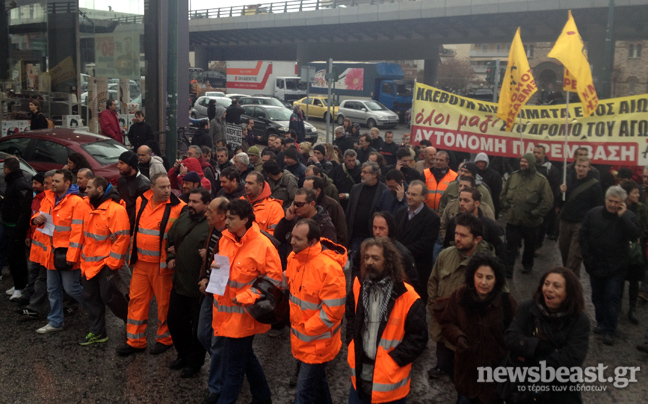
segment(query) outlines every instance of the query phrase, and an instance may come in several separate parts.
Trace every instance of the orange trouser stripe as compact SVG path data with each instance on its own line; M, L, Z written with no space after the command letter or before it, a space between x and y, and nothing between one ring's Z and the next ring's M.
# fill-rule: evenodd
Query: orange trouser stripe
M146 348L146 331L150 301L154 295L157 303L158 322L157 341L170 346L173 342L167 324L167 316L172 285L172 275L159 275L160 267L158 263L139 261L134 265L130 289L130 299L128 307L127 332L128 344L137 348Z

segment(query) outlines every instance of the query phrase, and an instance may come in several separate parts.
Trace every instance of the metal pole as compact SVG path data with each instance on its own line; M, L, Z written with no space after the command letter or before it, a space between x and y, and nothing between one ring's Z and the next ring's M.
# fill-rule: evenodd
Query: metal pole
M496 64L494 81L493 102L498 104L498 91L500 75L500 59L496 59L495 62Z
M168 46L167 73L167 87L168 91L167 98L168 103L167 114L168 129L166 140L166 156L169 161L174 161L177 157L177 112L178 90L178 5L179 0L169 0L168 31L167 30Z
M308 69L306 69L307 73L306 81L307 85L307 95L305 103L306 103L306 120L308 123L309 119L309 103L308 103L310 95L310 70Z
M567 159L569 128L569 103L570 93L568 90L566 93L566 113L565 130L564 153L563 151L564 156L563 175L563 184L566 184L567 170ZM564 202L566 199L566 193L561 194Z
M604 64L602 82L602 98L608 98L612 97L611 90L612 73L614 56L614 43L613 39L614 21L614 16L615 0L609 0L608 17L604 52Z
M329 77L328 82L328 103L327 108L328 112L328 116L331 117L331 108L330 110L331 102L331 91L332 81L331 74L332 76L333 59L329 57L328 62L328 73ZM330 119L326 119L326 142L329 143L330 139Z

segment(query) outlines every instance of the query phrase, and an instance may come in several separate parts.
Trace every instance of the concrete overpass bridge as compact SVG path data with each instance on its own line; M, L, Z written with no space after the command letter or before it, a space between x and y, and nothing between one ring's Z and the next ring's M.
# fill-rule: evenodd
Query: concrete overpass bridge
M425 82L433 83L439 58L439 46L443 44L510 42L518 26L522 27L522 38L525 43L556 41L567 19L567 10L571 9L582 37L588 44L590 63L594 64L594 76L602 70L608 13L609 0L292 0L248 7L193 10L190 16L190 45L196 56L196 66L206 68L210 60L297 60L301 66L311 61L328 59L368 61L375 60L425 59ZM614 40L637 40L648 39L648 0L616 0L614 12Z

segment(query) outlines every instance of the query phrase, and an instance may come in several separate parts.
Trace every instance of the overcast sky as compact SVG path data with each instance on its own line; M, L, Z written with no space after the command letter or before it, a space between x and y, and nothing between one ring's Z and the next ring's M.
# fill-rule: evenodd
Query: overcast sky
M80 8L92 8L102 10L108 10L108 6L110 5L113 11L122 12L138 13L143 14L143 0L123 0L119 1L109 0L80 0ZM196 10L209 8L228 7L232 6L253 4L268 3L268 0L212 0L188 0L190 5L190 9Z

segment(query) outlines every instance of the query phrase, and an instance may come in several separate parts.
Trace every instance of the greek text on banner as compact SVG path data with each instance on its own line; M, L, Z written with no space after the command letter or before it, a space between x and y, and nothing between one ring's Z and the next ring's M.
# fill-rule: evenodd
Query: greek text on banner
M511 133L505 131L506 122L497 117L497 104L466 98L425 85L416 83L412 113L411 131L415 145L423 139L430 140L433 146L443 149L475 153L484 152L492 156L518 157L533 150L534 145L544 145L550 160L563 160L565 156L571 161L578 146L588 148L592 163L640 166L648 165L648 94L601 100L595 112L585 119L584 115L581 103L569 103L568 145L565 149L565 128L566 116L565 105L537 106L527 106L522 109Z

